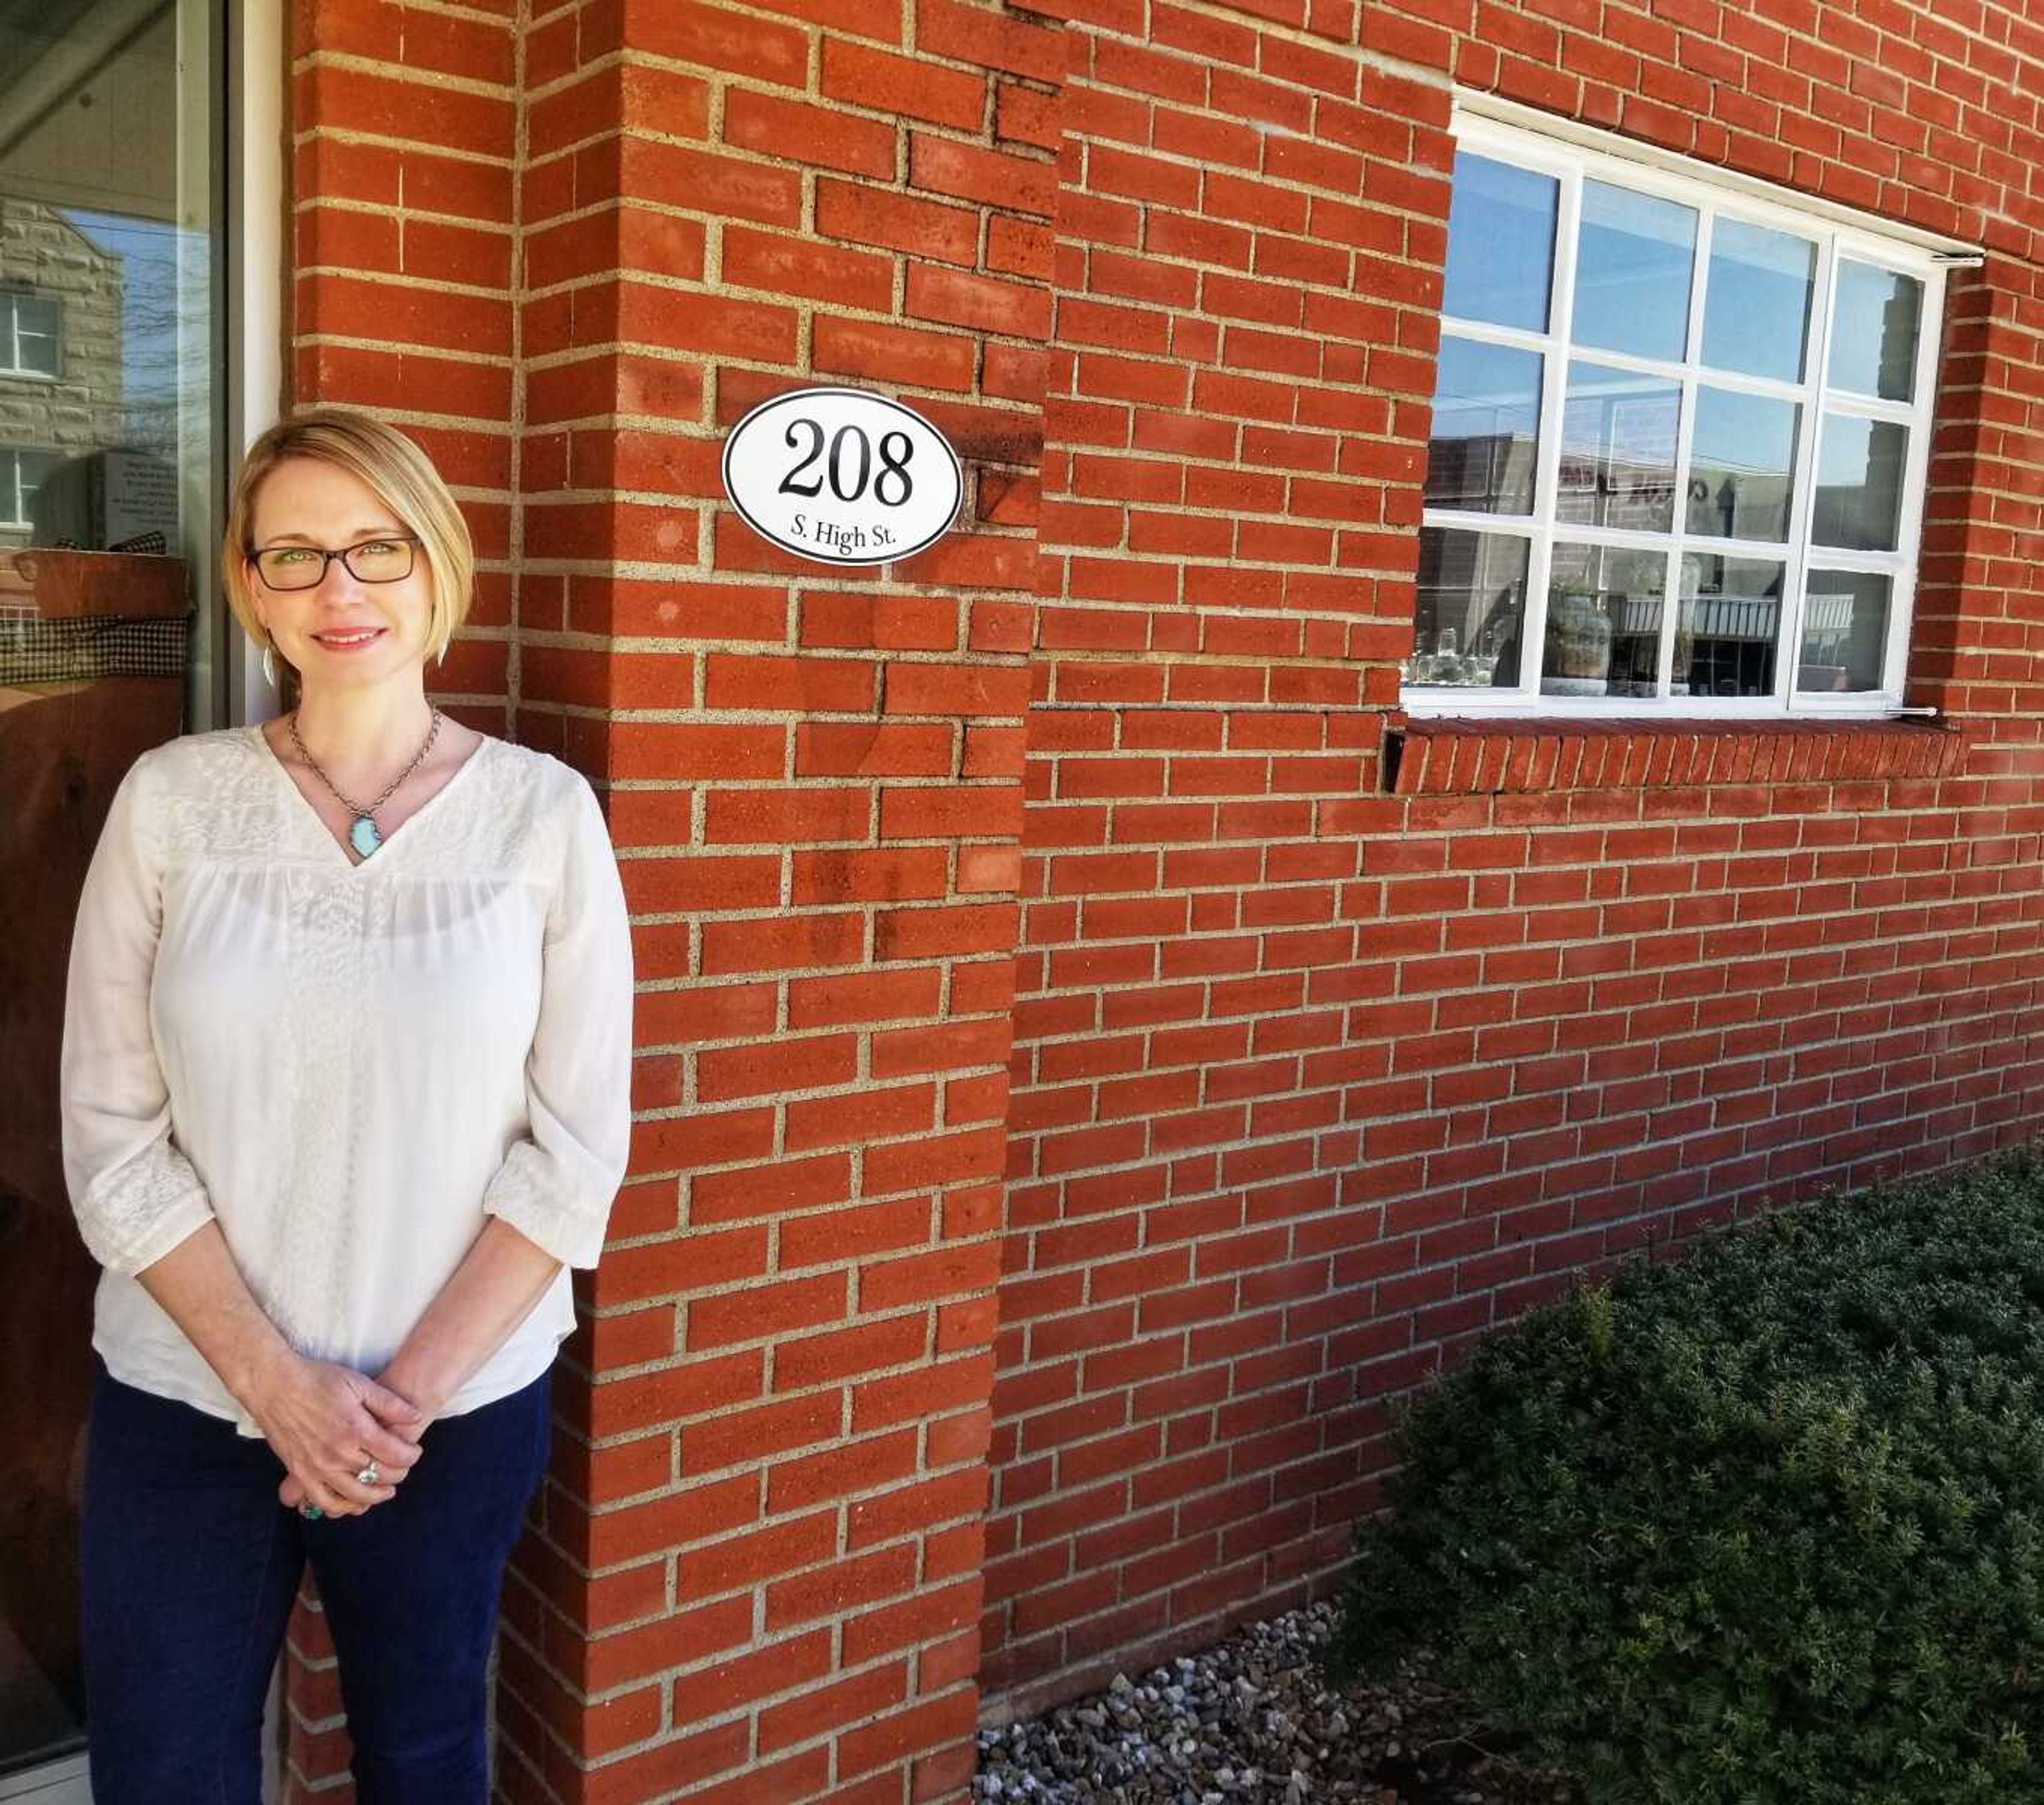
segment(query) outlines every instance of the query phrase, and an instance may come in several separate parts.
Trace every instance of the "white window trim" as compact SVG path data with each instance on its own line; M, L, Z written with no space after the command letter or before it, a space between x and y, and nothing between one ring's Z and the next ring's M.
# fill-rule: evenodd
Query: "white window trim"
M1824 202L1485 96L1458 95L1451 126L1457 148L1555 175L1561 183L1550 329L1536 333L1442 317L1443 329L1466 338L1539 351L1544 359L1535 512L1520 517L1425 509L1424 525L1480 530L1530 540L1520 686L1502 692L1480 687L1403 686L1400 705L1411 718L1522 716L1544 719L1891 719L1902 711L1943 321L1946 267L1979 257L1977 249ZM1671 578L1688 543L1679 474L1688 469L1697 382L1706 376L1710 386L1794 398L1801 405L1790 535L1778 551L1788 567L1773 694L1762 697L1577 698L1540 695L1549 551L1555 538L1667 551ZM1682 387L1676 517L1670 534L1630 533L1555 520L1561 419L1568 360L1575 352L1558 327L1571 318L1577 207L1586 176L1694 206L1702 216L1692 275L1690 340L1684 361L1670 364L1584 348L1581 355L1666 378ZM1709 274L1710 229L1721 213L1792 232L1819 248L1804 381L1796 386L1701 368L1701 305ZM1819 430L1826 412L1906 424L1911 436L1895 551L1844 552L1809 544ZM1911 403L1888 403L1827 390L1833 274L1840 255L1915 276L1924 286ZM1889 620L1881 689L1834 696L1792 690L1800 655L1807 570L1814 565L1888 575ZM1666 684L1677 594L1672 582L1667 592L1660 677ZM1731 555L1774 556L1756 543L1703 540Z

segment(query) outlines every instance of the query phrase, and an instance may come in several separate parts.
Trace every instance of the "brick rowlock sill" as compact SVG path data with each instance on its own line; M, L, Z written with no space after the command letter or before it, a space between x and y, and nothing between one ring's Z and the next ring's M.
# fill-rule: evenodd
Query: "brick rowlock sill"
M1487 720L1462 718L1400 719L1394 716L1387 728L1381 767L1385 792L1400 796L1444 796L1932 778L1955 774L1964 762L1967 735L1956 725L1906 720L1794 721Z

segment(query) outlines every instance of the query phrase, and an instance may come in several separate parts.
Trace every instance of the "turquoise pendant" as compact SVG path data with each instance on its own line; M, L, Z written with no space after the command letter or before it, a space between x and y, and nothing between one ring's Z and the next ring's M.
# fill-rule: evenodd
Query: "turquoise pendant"
M355 820L350 830L350 841L357 853L365 858L375 852L383 842L373 817L363 814Z

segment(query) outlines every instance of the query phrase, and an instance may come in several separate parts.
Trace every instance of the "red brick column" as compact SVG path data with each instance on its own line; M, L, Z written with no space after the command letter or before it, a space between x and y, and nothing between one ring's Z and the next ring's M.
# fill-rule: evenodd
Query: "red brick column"
M556 1391L562 1439L540 1531L520 1552L506 1607L499 1784L516 1799L925 1799L958 1795L970 1776L1017 874L1052 175L1047 111L1062 67L1058 39L1003 7L943 0L751 8L602 2L534 9L524 61L516 732L578 763L604 789L636 921L641 985L633 1171ZM900 395L948 432L969 474L964 513L949 539L885 573L818 568L774 552L719 500L722 436L759 399L807 382L847 380Z

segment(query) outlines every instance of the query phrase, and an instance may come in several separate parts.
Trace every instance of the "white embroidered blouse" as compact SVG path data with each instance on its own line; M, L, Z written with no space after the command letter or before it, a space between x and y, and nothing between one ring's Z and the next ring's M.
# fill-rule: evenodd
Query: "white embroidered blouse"
M86 1245L102 1267L92 1342L117 1379L260 1431L136 1275L214 1218L258 1304L299 1351L373 1373L390 1358L494 1213L569 1266L594 1265L628 1155L633 972L627 913L616 861L594 792L578 772L551 756L490 737L366 861L353 863L254 725L184 736L145 752L119 785L84 882L71 951L61 1065L63 1147L68 1189ZM545 1369L574 1321L567 1269L444 1409L459 1414L517 1390Z

